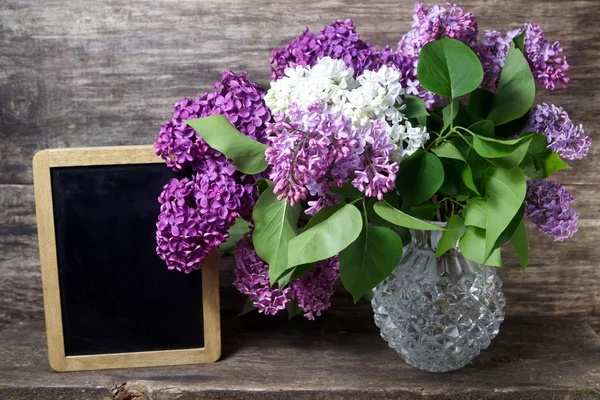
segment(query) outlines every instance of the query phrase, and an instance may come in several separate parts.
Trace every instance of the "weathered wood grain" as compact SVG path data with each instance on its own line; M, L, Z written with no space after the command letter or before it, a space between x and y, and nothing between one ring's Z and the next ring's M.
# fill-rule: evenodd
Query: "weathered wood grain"
M47 364L43 327L40 323L30 323L0 331L0 342L6 345L0 351L0 399L60 398L65 399L137 399L142 400L211 399L412 399L424 397L430 399L597 399L600 388L600 338L583 321L571 319L535 319L506 321L490 348L462 370L446 374L425 373L408 366L379 336L367 306L348 309L339 309L314 322L298 319L288 323L286 319L258 316L235 318L232 313L223 313L223 358L214 364L59 374L51 372Z
M268 83L270 50L286 43L306 26L315 30L337 18L353 18L362 37L380 47L386 44L394 45L410 26L413 1L296 1L276 2L261 0L248 3L237 0L209 1L183 0L140 0L133 2L122 0L56 0L40 2L36 0L4 0L0 6L0 136L0 153L8 156L0 158L0 184L31 183L31 158L36 151L42 148L152 143L163 120L170 118L172 104L185 96L199 96L217 80L224 69L250 72L250 79ZM566 2L560 0L524 2L517 0L490 3L482 0L461 1L463 8L476 14L481 30L514 28L519 22L531 21L542 24L551 40L560 39L572 67L570 74L572 81L569 89L540 93L540 99L562 105L592 133L600 129L600 119L593 110L600 100L600 82L596 77L600 62L600 16L594 12L598 3L593 0ZM599 146L595 146L586 161L574 163L578 172L556 176L571 183L600 184Z

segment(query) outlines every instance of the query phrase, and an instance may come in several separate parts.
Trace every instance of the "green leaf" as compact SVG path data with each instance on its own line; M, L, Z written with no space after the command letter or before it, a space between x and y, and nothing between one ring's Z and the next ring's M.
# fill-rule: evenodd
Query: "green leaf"
M506 139L514 137L516 133L517 134L523 131L529 118L531 112L529 111L521 117L502 125L496 126L494 132L494 137L501 139Z
M502 70L500 79L488 118L496 125L501 125L517 119L527 113L533 104L535 96L535 82L529 64L521 51L516 48L514 43L511 42L510 48L506 58L504 66Z
M454 99L473 91L480 85L483 79L483 68L476 54L466 44L454 39L445 38L427 43L420 52L417 74L419 81L424 88L439 95L449 97Z
M246 299L246 301L242 309L239 314L236 315L236 317L240 317L244 315L248 314L252 312L256 309L254 306L253 301L249 299Z
M336 212L340 210L345 204L336 204L336 205L325 207L318 211L315 215L311 217L307 224L306 224L302 230L303 232L324 221L330 217Z
M473 118L486 118L493 103L494 95L492 92L482 89L478 88L470 94L467 109L468 114Z
M570 168L560 157L558 154L547 148L547 140L545 135L539 134L531 134L532 140L530 144L526 155L521 164L521 167L526 175L534 179L544 179L559 170Z
M438 192L452 196L461 195L470 196L474 193L479 194L478 190L474 182L472 172L470 166L466 162L453 159L442 159L442 163L444 168L444 181Z
M494 250L486 262L486 230L473 226L468 226L464 235L459 239L459 247L462 254L467 258L472 261L480 264L484 264L492 266L502 267L500 249Z
M465 139L459 138L451 140L454 145L461 153L471 169L474 180L481 178L490 168L495 168L487 159L479 155L475 150L473 146L473 137L466 137Z
M256 252L269 266L270 281L273 285L287 269L288 259L288 244L296 235L301 207L299 203L292 207L285 200L281 201L277 200L277 195L273 193L273 183L271 182L267 190L265 190L256 203L253 212L253 216L255 227L252 238L254 247Z
M329 189L332 192L346 198L354 199L359 197L363 195L363 193L353 186L350 182L346 182L342 187L334 186L330 186Z
M413 118L426 117L430 115L427 111L425 103L421 98L414 96L407 95L402 102L402 106L405 107L400 111L408 118Z
M278 280L278 285L280 289L284 288L286 286L291 282L303 276L313 269L316 263L309 263L307 264L299 265L292 268L285 272Z
M443 126L440 132L442 133L446 131L449 127L453 126L453 122L458 114L459 108L460 103L458 99L454 99L442 110Z
M506 243L510 240L516 230L518 226L523 220L525 208L525 204L523 203L520 208L511 221L507 227L498 238L495 243L493 247L494 249L502 247Z
M393 207L385 201L380 201L374 204L374 211L382 218L396 225L411 229L426 230L444 230L444 228L437 226L413 217Z
M344 286L356 302L366 293L382 281L399 265L402 255L403 244L399 236L393 230L383 227L371 227L365 226L356 240L340 253L340 276Z
M436 253L436 257L439 257L446 252L456 246L457 242L463 234L465 229L464 219L457 214L452 214L449 219L446 229L443 233L438 243Z
M485 119L475 123L471 125L468 129L472 132L483 137L487 137L492 138L494 137L494 125L492 121Z
M224 154L227 158L231 159L235 168L242 173L252 175L262 172L268 167L265 157L265 152L268 146L252 139L238 131L228 120L224 115L217 114L202 118L183 121L190 126L213 148Z
M273 182L264 178L260 178L255 182L255 186L257 187L259 194L262 194L267 189L268 189L270 183L272 183Z
M357 239L363 226L361 214L355 206L348 204L343 207L325 220L304 231L289 241L288 248L288 257L287 270L298 265L311 263L329 258L337 254Z
M527 139L520 144L518 146L512 153L504 157L496 158L492 158L488 160L500 168L507 169L511 169L516 167L520 165L527 153L529 146L531 142L531 139Z
M233 226L229 230L229 236L226 241L219 246L219 250L221 254L227 255L232 253L236 246L236 242L240 240L244 234L250 230L249 223L241 218L238 218Z
M451 141L446 141L440 145L431 149L431 151L435 154L440 158L445 158L458 160L466 162L462 154Z
M521 144L529 139L529 137L525 136L521 138L512 140L501 140L477 135L473 135L473 145L478 154L486 158L498 158L507 156L513 153Z
M528 265L529 257L529 244L527 231L523 220L522 219L510 240L519 260L522 270L525 271Z
M298 304L297 301L292 299L288 303L286 307L288 314L288 320L291 320L297 316L305 312L301 309Z
M417 206L411 207L410 211L410 215L420 219L427 220L431 220L435 219L437 212L440 207L440 203L432 203L428 202Z
M480 199L472 198L467 201L467 204L465 210L465 226L475 226L480 228L485 229L488 210L487 203L486 201Z
M525 51L524 48L524 40L526 35L527 29L527 27L526 26L522 33L514 38L513 41L515 45L516 48L519 49L523 55Z
M401 197L404 208L420 204L430 199L442 185L444 178L444 171L442 163L436 155L419 151L402 161L397 174L396 187Z
M485 244L486 254L489 254L493 249L497 239L508 226L523 204L526 192L526 184L525 177L521 169L517 167L510 170L506 170L497 168L485 179L485 184L487 196L488 216L486 219L486 232L485 236L486 240Z

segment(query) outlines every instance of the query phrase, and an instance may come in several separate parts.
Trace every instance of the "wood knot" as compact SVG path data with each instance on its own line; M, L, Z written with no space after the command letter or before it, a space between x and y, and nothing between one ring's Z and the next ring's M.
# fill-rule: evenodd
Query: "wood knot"
M113 396L113 400L151 400L148 390L142 385L136 382L126 382L116 386L112 391Z

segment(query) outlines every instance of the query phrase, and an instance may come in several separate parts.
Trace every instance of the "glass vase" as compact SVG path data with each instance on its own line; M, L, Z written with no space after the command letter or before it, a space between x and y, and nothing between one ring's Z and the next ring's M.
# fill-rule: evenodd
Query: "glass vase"
M498 333L500 325L504 318L505 298L502 292L502 283L494 268L468 261L456 247L436 259L435 253L442 232L411 230L412 242L405 247L400 264L384 281L375 288L372 303L376 325L380 328L381 335L388 343L409 365L425 371L436 372L445 372L460 369L489 346L491 341Z

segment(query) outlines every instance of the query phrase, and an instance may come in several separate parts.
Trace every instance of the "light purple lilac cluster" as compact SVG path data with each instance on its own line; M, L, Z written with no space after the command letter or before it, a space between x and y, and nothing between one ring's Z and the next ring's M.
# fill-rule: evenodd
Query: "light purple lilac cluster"
M306 275L292 282L286 287L280 290L277 283L271 287L269 279L269 266L257 254L254 250L250 231L243 236L237 243L234 254L236 262L234 286L251 300L255 308L266 315L273 315L286 308L290 300L295 300L301 309L305 312L304 317L313 321L315 316L320 316L322 311L330 307L330 299L333 294L333 285L339 276L339 261L337 256L317 263Z
M166 185L159 199L161 211L157 225L157 254L166 262L169 269L175 269L187 273L200 268L201 263L212 249L216 249L229 236L228 231L238 217L249 219L258 194L254 186L254 178L242 175L234 169L231 160L212 148L184 121L216 114L223 114L240 131L255 140L266 143L265 123L270 120L270 112L263 99L266 92L262 87L247 80L247 74L236 75L226 70L220 82L214 85L215 91L207 93L195 101L186 98L176 104L173 118L164 124L155 143L156 153L166 161L167 165L177 171L187 171L190 177L181 180L173 179Z
M536 226L540 231L549 236L553 237L555 241L562 241L573 236L578 230L578 217L575 212L569 205L574 202L572 194L566 190L564 186L548 180L534 180L527 183L527 192L525 202L526 207L525 214Z
M524 54L532 70L535 80L547 89L554 90L557 85L565 88L570 81L565 72L570 69L559 42L551 43L544 38L544 33L540 26L527 23L523 27L503 35L497 31L486 31L482 38L474 47L484 67L484 80L481 87L495 91L497 82L500 77L500 72L503 67L512 40L526 30L524 41Z
M582 125L576 125L572 122L564 108L544 103L537 105L535 111L530 116L524 132L531 132L543 134L547 136L548 144L548 148L559 154L561 158L569 160L576 160L583 159L588 153L591 143L591 138L585 135Z
M320 58L328 56L334 59L341 59L350 67L354 69L355 76L360 75L365 70L375 69L379 59L378 53L375 47L368 43L361 40L351 20L337 20L321 29L320 33L314 34L306 28L300 36L294 39L282 49L275 49L272 53L271 63L272 79L276 80L285 76L284 72L286 68L300 66L314 66Z
M376 121L371 128L362 129L353 127L351 119L339 114L332 113L327 109L327 105L317 103L304 110L294 106L290 107L287 113L276 114L274 123L268 124L266 131L270 134L271 146L266 152L266 161L273 166L270 177L275 183L274 192L279 193L278 200L286 199L291 206L306 199L310 207L305 213L312 215L325 206L333 204L335 197L329 190L330 186L342 186L350 177L354 176L353 185L370 197L382 198L384 193L393 188L399 164L391 161L391 153L394 147L380 122Z

